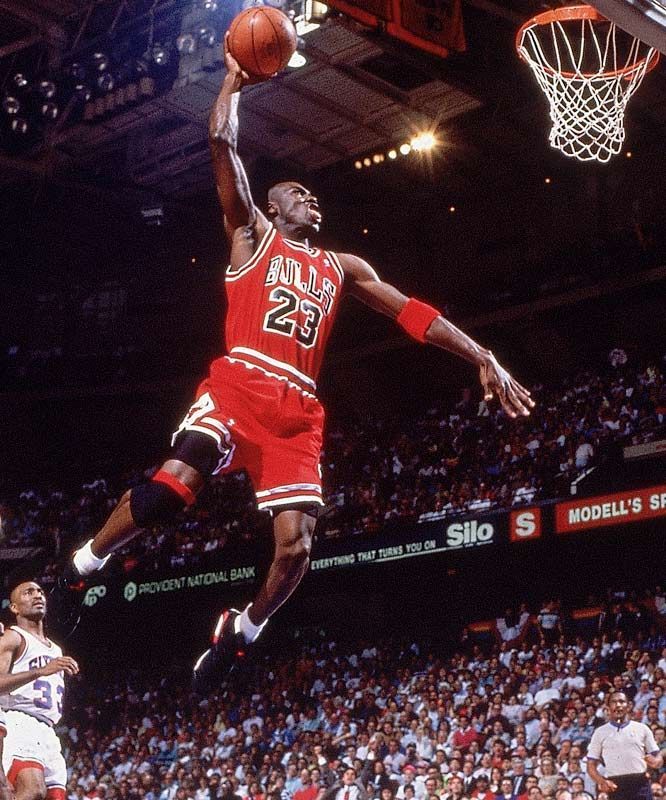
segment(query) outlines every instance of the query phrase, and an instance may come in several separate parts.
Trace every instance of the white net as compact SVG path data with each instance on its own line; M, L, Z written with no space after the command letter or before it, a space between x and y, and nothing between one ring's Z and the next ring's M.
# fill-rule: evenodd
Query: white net
M655 66L659 57L657 51L621 30L589 7L577 7L565 10L583 15L576 19L548 19L553 13L541 15L547 20L540 22L538 17L520 31L517 43L518 52L529 64L549 101L552 126L549 136L550 144L568 156L584 161L594 160L605 162L621 151L625 137L624 120L627 103L649 69Z

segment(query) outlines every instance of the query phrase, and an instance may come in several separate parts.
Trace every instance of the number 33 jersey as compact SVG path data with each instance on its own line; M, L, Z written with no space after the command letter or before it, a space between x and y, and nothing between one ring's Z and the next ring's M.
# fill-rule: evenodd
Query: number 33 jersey
M341 294L344 277L340 263L335 253L307 247L304 243L283 238L272 225L262 239L252 258L240 267L227 269L225 282L228 300L226 323L226 340L229 356L255 365L297 384L303 389L314 392L326 344L331 331Z
M57 724L62 716L62 706L64 691L64 676L61 671L50 675L38 678L1 697L0 704L7 711L15 710L23 712L51 725ZM15 674L44 666L53 659L62 656L62 649L53 642L46 644L22 628L13 625L11 629L15 631L23 638L25 645L23 651L13 662L10 673Z

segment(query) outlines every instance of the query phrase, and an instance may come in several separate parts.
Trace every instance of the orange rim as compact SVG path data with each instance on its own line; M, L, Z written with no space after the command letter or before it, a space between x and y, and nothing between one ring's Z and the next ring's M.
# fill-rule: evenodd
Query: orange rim
M529 62L529 58L523 54L525 33L536 27L549 25L555 22L562 22L582 20L589 20L595 22L610 22L607 18L589 4L577 6L561 7L543 12L526 21L519 29L516 34L515 45L519 57L524 61ZM620 77L629 78L636 70L641 69L646 60L647 56L621 69L599 73L598 77L605 77L609 78ZM551 67L546 66L542 69L551 74L559 74L566 79L573 79L577 77L590 78L597 76L597 73L586 73L558 72ZM646 73L652 70L659 61L660 53L652 47L652 51L646 69Z

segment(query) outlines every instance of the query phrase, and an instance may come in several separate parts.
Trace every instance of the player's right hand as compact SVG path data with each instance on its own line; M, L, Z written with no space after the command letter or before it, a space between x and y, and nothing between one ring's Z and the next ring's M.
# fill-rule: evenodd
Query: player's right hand
M484 393L484 399L487 403L496 394L505 413L511 418L515 418L519 415L528 416L535 404L530 396L530 392L513 378L499 363L490 350L486 355L480 366L480 379Z
M617 790L617 785L612 781L607 779L603 779L598 785L601 791L605 792L609 794Z
M251 75L245 71L231 53L229 47L229 39L230 35L228 30L225 35L223 44L225 65L227 70L227 79L231 80L233 92L239 91L244 86L258 83L268 79L267 77Z
M73 675L78 674L79 670L77 662L72 658L68 656L63 656L52 659L45 666L40 668L40 673L42 677L62 672L68 675Z

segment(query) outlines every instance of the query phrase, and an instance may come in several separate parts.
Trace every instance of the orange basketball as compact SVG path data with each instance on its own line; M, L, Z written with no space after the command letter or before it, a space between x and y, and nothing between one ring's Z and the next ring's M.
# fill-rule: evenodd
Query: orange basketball
M297 37L294 25L284 13L277 9L269 6L253 6L242 11L233 19L229 28L229 51L247 73L254 76L267 77L283 69L287 64L297 47Z

